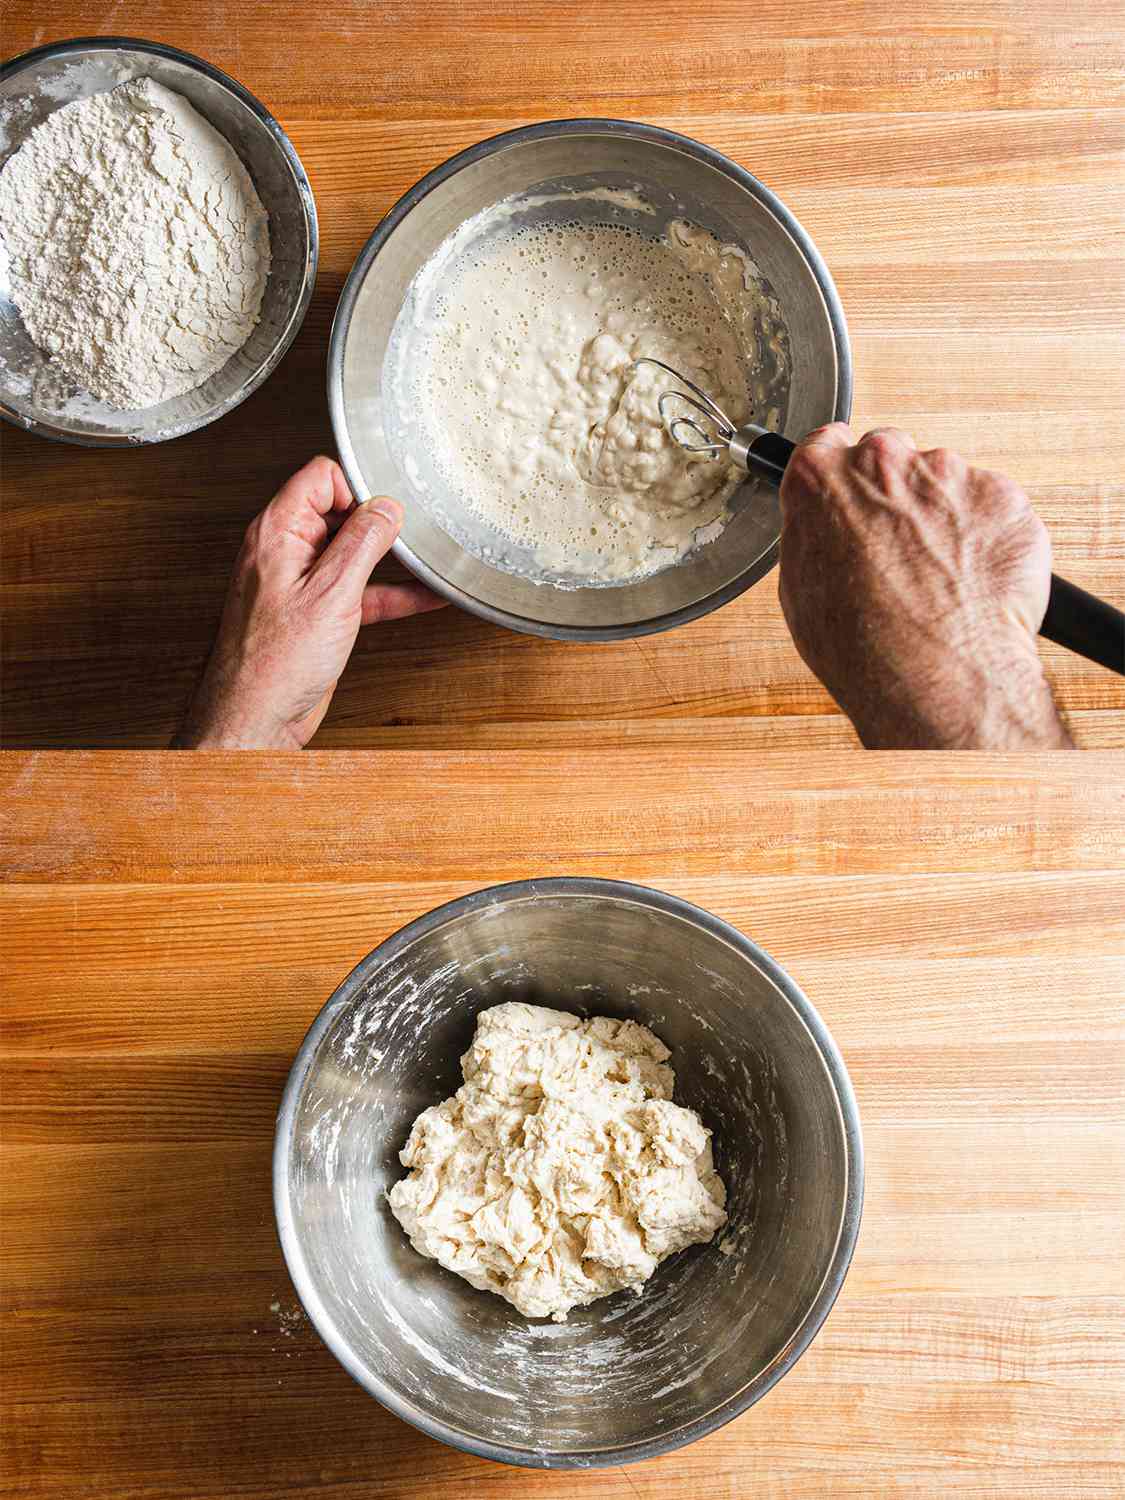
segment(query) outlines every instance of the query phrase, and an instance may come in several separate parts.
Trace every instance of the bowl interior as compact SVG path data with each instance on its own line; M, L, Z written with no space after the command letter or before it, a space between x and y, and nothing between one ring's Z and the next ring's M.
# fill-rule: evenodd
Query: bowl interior
M8 293L6 276L0 278L0 408L10 419L60 439L103 446L165 440L202 426L239 404L270 373L299 327L311 296L316 260L316 218L308 184L279 128L205 66L153 46L90 43L53 49L0 77L0 169L34 127L60 106L146 75L182 95L230 144L245 164L269 217L271 265L258 322L246 344L220 370L193 391L141 411L118 412L63 379L28 336Z
M778 304L790 337L791 369L788 389L779 391L784 430L800 434L837 416L841 385L836 335L823 292L803 249L769 205L761 188L691 148L647 127L570 122L539 134L487 143L384 226L353 272L352 296L345 292L334 342L330 382L338 446L352 485L360 494L393 493L409 502L400 548L405 559L440 587L506 617L503 622L546 633L618 630L625 633L744 585L772 565L779 529L778 497L766 487L750 481L733 498L732 519L720 536L674 566L640 581L609 587L560 587L492 566L457 539L468 535L495 552L513 551L509 543L491 541L483 524L444 488L417 451L404 462L403 419L386 356L414 277L448 236L476 214L512 197L533 200L519 221L573 216L574 203L561 208L542 203L556 194L599 187L640 190L648 210L598 204L596 216L630 224L647 234L662 234L671 218L687 218L749 251Z
M342 987L323 1016L323 1031L292 1099L291 1131L280 1133L278 1205L283 1242L299 1293L320 1332L353 1375L396 1412L449 1442L511 1461L558 1465L633 1460L689 1440L734 1415L768 1386L801 1335L834 1260L849 1193L848 1151L839 1102L822 1053L787 994L744 951L689 914L638 895L533 894L481 901L408 940L392 956L373 955ZM455 1091L478 1010L513 998L593 1015L630 1016L653 1028L673 1050L678 1102L696 1109L713 1132L717 1164L728 1189L729 1224L718 1240L669 1259L639 1297L627 1292L573 1312L566 1323L530 1322L497 1297L475 1289L414 1251L386 1205L384 1193L404 1172L397 1157L417 1113Z

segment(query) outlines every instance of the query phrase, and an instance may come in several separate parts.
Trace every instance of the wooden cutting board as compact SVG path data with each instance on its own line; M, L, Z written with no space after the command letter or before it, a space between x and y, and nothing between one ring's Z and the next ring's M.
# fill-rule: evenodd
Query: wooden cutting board
M506 128L548 117L609 114L677 128L730 154L778 192L811 232L838 283L855 345L855 426L891 423L914 429L923 446L949 445L1024 482L1052 532L1058 571L1120 602L1125 596L1125 18L1120 0L946 0L701 2L686 9L624 1L507 6L460 0L394 6L366 0L129 0L93 10L73 0L7 0L2 48L9 54L68 36L110 31L180 45L234 74L277 115L307 165L323 232L320 278L308 321L278 372L248 403L210 429L156 448L115 454L53 446L16 431L3 432L3 741L7 746L166 745L183 712L218 619L223 590L244 527L286 475L315 452L333 449L323 386L329 325L346 273L377 220L421 175L459 149ZM796 655L779 614L775 574L721 612L666 636L593 648L520 638L454 611L368 632L342 682L318 745L472 746L694 742L743 748L851 745L851 730ZM1125 681L1047 646L1043 655L1076 737L1087 746L1125 746Z
M1001 757L695 754L690 748L622 757L599 752L263 756L7 755L1 762L5 1023L1 1048L4 1496L378 1500L546 1500L747 1500L1118 1497L1125 1475L1125 770L1120 756ZM682 1452L623 1471L563 1475L510 1470L447 1450L386 1413L337 1366L300 1311L276 1245L269 1188L273 1119L290 1062L317 1009L357 960L407 920L458 894L498 880L559 873L621 876L696 900L760 941L806 990L842 1048L859 1100L867 1155L866 1208L857 1254L840 1300L812 1349L763 1401L726 1428Z

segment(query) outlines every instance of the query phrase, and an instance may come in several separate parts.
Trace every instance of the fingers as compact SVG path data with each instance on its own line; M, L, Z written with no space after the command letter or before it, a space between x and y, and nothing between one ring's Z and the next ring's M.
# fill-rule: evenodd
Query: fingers
M435 594L424 585L415 581L401 584L370 585L364 589L362 623L366 625L396 620L443 607L449 602Z
M798 445L798 451L812 447L826 447L836 449L845 449L854 445L855 439L849 426L842 422L834 422L811 430Z
M877 427L866 432L857 444L851 429L846 423L836 422L811 430L798 446L799 451L811 447L823 447L839 449L861 446L874 440L889 440L911 450L916 450L917 446L913 436L905 430L889 426Z
M796 447L787 465L780 489L780 500L783 523L787 522L794 507L801 507L812 497L822 493L828 473L840 465L842 454L846 453L855 441L848 424L837 422L812 430Z
M929 481L934 494L940 495L961 492L972 474L979 483L984 471L973 471L966 460L954 451L946 449L933 449L921 453L918 461L921 474Z
M313 459L288 480L248 528L243 551L253 557L263 576L284 587L294 584L308 572L325 541L330 529L329 519L343 512L352 502L346 481L338 465L324 456Z
M352 504L352 496L340 466L326 456L318 456L307 463L284 484L267 507L263 519L267 518L279 529L290 529L293 524L313 515L323 517L333 510L345 510Z
M912 451L917 451L917 445L912 435L905 430L889 426L882 426L867 431L861 440L861 446L876 439L893 442Z
M364 589L374 567L389 550L402 526L403 510L399 503L388 497L376 497L351 511L314 565L310 577L324 590L345 589L358 600L363 598Z

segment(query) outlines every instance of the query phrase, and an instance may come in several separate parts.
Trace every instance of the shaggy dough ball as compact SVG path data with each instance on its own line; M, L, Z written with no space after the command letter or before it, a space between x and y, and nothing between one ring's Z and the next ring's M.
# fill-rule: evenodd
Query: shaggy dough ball
M480 1288L498 1293L526 1315L564 1321L569 1310L629 1287L638 1292L664 1258L692 1244L709 1241L726 1220L724 1186L713 1166L709 1132L694 1111L671 1103L675 1080L668 1048L649 1030L631 1021L581 1018L543 1007L509 1002L481 1013L472 1045L461 1061L465 1083L452 1098L419 1114L400 1159L411 1172L388 1193L389 1204L416 1249Z

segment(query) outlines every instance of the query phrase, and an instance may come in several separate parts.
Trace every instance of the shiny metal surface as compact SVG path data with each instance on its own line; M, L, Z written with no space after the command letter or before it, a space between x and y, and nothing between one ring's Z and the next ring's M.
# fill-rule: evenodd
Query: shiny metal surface
M363 960L325 1005L296 1058L278 1115L273 1174L278 1229L293 1283L314 1325L344 1367L391 1411L448 1444L500 1461L537 1467L582 1467L634 1462L693 1441L745 1410L788 1370L813 1338L842 1285L858 1233L863 1175L859 1120L846 1069L825 1027L803 994L769 957L726 923L676 898L632 884L587 879L550 879L497 887L468 895L412 923ZM640 1297L624 1293L574 1312L565 1324L533 1322L414 1252L383 1198L403 1170L397 1158L415 1115L455 1090L478 1010L510 999L639 1019L672 1047L678 1101L697 1109L714 1133L716 1160L728 1188L729 1225L720 1239L665 1261Z
M198 389L140 412L117 412L58 379L46 358L30 340L11 300L0 295L0 416L41 436L91 446L126 446L167 440L200 428L229 412L260 386L278 364L304 320L314 286L318 254L317 216L308 180L290 140L266 109L242 86L201 59L172 47L131 38L81 38L48 46L15 58L0 69L0 165L56 107L145 75L180 93L231 144L246 166L269 216L272 263L258 324L244 347Z
M419 577L464 609L515 630L569 639L608 640L660 631L697 617L729 601L768 571L776 561L779 531L778 496L750 482L733 498L732 519L720 536L679 564L635 583L612 587L559 588L493 568L462 547L429 513L426 497L397 463L386 435L394 420L383 391L384 360L394 323L414 277L442 242L468 218L511 196L574 187L640 187L657 212L636 222L649 233L682 216L749 250L778 298L788 326L793 363L785 425L799 434L851 412L851 362L843 312L830 276L807 234L772 192L727 157L684 136L648 125L604 119L551 121L510 132L474 146L434 170L406 194L381 223L358 258L343 292L333 328L328 369L329 402L341 462L356 494L391 493L406 501L407 519L394 551ZM466 512L460 524L480 527Z
M759 438L767 435L770 429L752 422L737 429L734 422L710 395L694 382L662 361L645 358L636 362L655 364L671 375L686 389L664 391L658 399L658 410L671 438L688 453L703 453L715 456L725 455L746 471L750 468L749 448ZM698 414L695 418L675 414L677 407L686 406ZM699 418L711 425L706 428L700 425ZM685 431L691 434L690 438L683 435Z
M717 457L727 452L736 429L732 420L715 400L698 385L662 360L643 357L635 363L656 365L674 378L681 388L663 391L658 400L658 411L671 438L688 453L706 453ZM674 413L685 406L711 424L711 431L700 426L699 420ZM693 441L683 437L681 429L691 433Z
M758 439L767 435L767 429L752 423L743 426L733 433L729 441L728 448L731 459L745 469L749 470L751 466L750 448Z
M657 365L677 380L684 389L663 391L657 403L660 415L671 438L688 453L705 454L715 457L724 455L747 473L762 467L755 460L754 445L760 438L770 438L772 429L750 422L738 427L717 402L697 384L661 360L643 358L637 362ZM683 405L694 411L696 418L675 414ZM767 468L767 476L773 478L774 464Z

